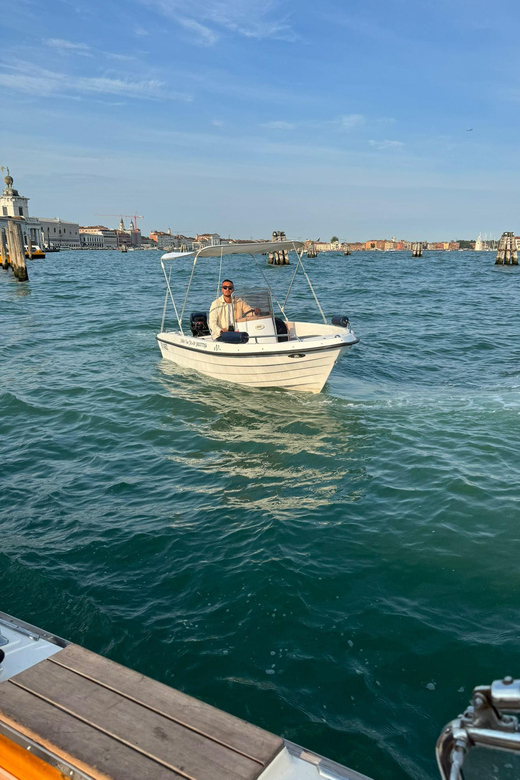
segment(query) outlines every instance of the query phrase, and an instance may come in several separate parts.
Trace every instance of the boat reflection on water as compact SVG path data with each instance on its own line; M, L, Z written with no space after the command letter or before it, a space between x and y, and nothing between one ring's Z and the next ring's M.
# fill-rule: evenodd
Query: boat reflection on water
M273 389L266 391L225 385L215 380L183 370L163 360L159 365L159 381L176 402L171 412L182 416L182 425L190 430L193 447L181 452L172 447L171 459L219 479L210 490L220 494L222 505L230 509L242 506L249 512L256 510L267 511L280 518L295 519L294 511L307 512L325 507L340 497L342 501L359 500L366 475L364 469L360 469L358 448L365 436L355 408L339 399L323 396L305 395ZM191 483L191 489L208 491L207 479L197 486ZM318 522L332 522L324 515Z

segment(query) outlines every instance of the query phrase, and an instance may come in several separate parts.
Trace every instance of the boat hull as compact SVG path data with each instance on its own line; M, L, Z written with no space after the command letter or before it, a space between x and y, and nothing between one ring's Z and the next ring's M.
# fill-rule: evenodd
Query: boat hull
M254 343L236 346L184 336L177 333L166 332L158 334L157 339L163 357L184 368L194 370L216 379L255 388L274 387L313 393L319 393L323 388L338 358L359 340L351 334L339 334L334 338L326 338L303 342L297 341L266 345L260 348Z

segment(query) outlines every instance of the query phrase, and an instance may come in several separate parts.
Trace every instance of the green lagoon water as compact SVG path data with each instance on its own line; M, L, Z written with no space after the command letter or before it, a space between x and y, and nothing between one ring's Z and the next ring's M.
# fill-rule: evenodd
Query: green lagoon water
M520 268L495 267L492 253L431 253L413 260L407 252L320 256L307 264L327 314L348 313L361 342L336 367L322 395L242 389L181 371L161 358L155 340L162 313L164 287L157 253L63 252L29 264L30 283L22 284L0 271L0 443L1 487L0 608L183 690L378 779L435 778L434 745L442 726L465 706L473 686L510 673L519 677L520 573L519 483L520 469ZM188 311L207 308L215 293L214 263L202 264ZM246 258L232 258L223 271L238 284L256 279ZM289 313L315 316L311 298L301 282ZM286 289L292 268L265 268L277 291ZM189 268L181 267L174 283L184 287Z

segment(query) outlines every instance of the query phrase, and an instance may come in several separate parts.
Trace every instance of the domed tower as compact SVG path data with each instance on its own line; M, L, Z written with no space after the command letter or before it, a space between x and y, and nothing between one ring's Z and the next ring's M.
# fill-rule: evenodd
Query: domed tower
M13 187L14 182L13 178L10 174L9 168L6 168L8 174L3 178L6 185L0 198L0 216L9 217L22 218L29 219L28 198L19 195L18 190Z
M8 174L4 177L4 181L6 186L3 192L4 195L17 195L19 194L17 190L12 187L14 182L13 178L10 174L9 168L6 168Z

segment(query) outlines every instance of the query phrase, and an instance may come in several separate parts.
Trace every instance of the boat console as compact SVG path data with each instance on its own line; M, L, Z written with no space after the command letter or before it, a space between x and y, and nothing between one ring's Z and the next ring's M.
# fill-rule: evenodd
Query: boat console
M243 311L244 306L247 310L237 319L235 324L238 330L248 333L249 339L264 344L277 343L278 339L270 291L266 288L256 287L235 291L233 298L237 311Z

